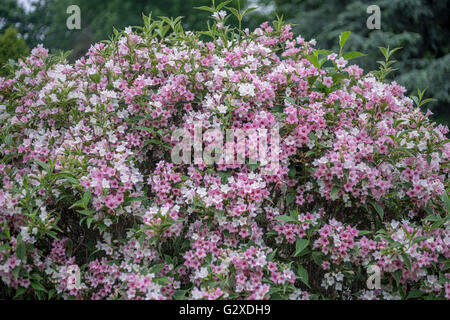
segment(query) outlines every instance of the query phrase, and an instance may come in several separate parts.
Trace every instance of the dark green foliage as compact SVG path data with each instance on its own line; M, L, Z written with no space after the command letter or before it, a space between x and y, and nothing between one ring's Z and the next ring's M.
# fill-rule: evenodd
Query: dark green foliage
M17 60L18 58L26 56L30 52L24 40L18 36L18 32L16 28L9 26L0 37L0 76L4 76L10 71L5 64L9 64L9 60Z
M26 14L23 8L19 6L17 0L2 0L0 3L0 34L3 34L8 27L12 25L19 29L19 32L23 33L27 27L25 22L27 18Z

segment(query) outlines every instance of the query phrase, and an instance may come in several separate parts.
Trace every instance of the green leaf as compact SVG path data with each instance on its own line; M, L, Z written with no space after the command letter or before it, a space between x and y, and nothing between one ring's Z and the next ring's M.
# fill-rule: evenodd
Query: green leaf
M17 298L21 296L25 293L27 289L23 287L19 287L21 288L18 288L14 297L15 298Z
M176 300L185 300L186 298L186 294L187 290L178 290L173 294L173 298Z
M92 74L89 76L92 81L96 83L99 83L101 78L100 74Z
M267 236L277 236L278 234L275 230L271 230L267 232L264 234Z
M83 203L81 202L83 201L79 201L75 203L71 206L68 208L71 209L76 207L80 207L84 209L85 209L85 207Z
M302 282L308 286L309 286L308 280L309 280L308 276L308 272L307 271L303 266L299 265L297 271L297 275L298 273L299 278Z
M33 160L42 167L46 172L50 173L50 169L48 165L45 163L38 160Z
M153 266L150 270L151 273L158 274L160 270L164 267L164 264L162 263L158 264L157 264Z
M382 53L384 57L387 57L387 51L385 50L388 50L384 47L378 47L379 49Z
M21 268L19 267L17 267L13 269L12 272L13 276L15 280L18 280L19 273Z
M296 241L296 250L294 254L294 257L298 256L304 249L308 246L309 242L307 239L302 239L298 238Z
M294 167L290 168L290 169L288 173L289 178L295 178L296 173L296 169L297 168Z
M88 217L86 220L87 227L90 228L91 225L93 221L93 217Z
M420 290L414 290L412 291L408 294L407 299L412 299L421 297L421 296L425 293Z
M396 270L393 275L394 278L398 285L400 283L400 279L402 274L402 270Z
M283 113L283 111L285 107L286 106L278 105L276 107L275 105L272 109L273 112L278 113Z
M414 244L428 239L428 237L426 236L421 236L414 238L415 239L411 242Z
M17 245L17 249L16 251L17 257L21 260L23 260L25 256L26 251L26 247L24 243L22 242L21 242Z
M149 132L150 133L154 133L154 130L151 128L141 126L137 126L136 129Z
M382 207L377 203L373 201L369 201L369 202L374 208L379 215L381 219L382 220L384 216L384 211Z
M448 270L450 267L450 261L446 261L444 264L444 267L440 270L444 271Z
M296 196L295 193L288 193L286 196L286 204L288 205L292 203Z
M330 55L331 53L331 51L323 49L321 49L317 51L319 55L320 54L326 56Z
M434 222L436 221L440 221L441 219L441 217L437 215L431 214L430 215L423 219L423 220L428 221Z
M244 16L253 11L257 9L257 7L251 7L247 8L244 12L243 15Z
M449 213L450 215L450 200L446 191L444 190L443 194L442 195L442 199L445 205L447 213Z
M351 33L351 31L344 31L346 32L342 32L339 37L339 42L340 48L344 48L343 47L345 44L347 40Z
M349 60L360 57L365 56L366 56L368 55L360 52L349 52L347 53L343 56L345 60Z
M167 284L172 283L172 279L171 281L168 277L158 277L160 278L156 278L154 281L160 284Z
M237 17L238 19L242 16L240 16L240 13L237 9L230 7L226 7L227 9L231 11L233 15Z
M402 259L407 267L408 267L408 268L411 272L411 263L407 255L403 253L404 254L401 254Z
M232 172L231 170L227 171L220 171L217 173L221 179L222 184L226 184L228 180L229 177L231 176Z
M290 97L286 97L286 101L287 99L291 104L296 105L296 100L294 98Z
M96 213L97 211L94 209L86 209L82 210L77 210L78 213L85 215L92 215Z
M218 11L225 6L231 2L231 0L226 0L228 1L225 1L219 4L215 9L215 11Z
M299 221L294 218L294 217L283 215L279 216L277 216L276 219L281 220L287 222L297 222Z
M46 289L38 282L33 281L31 284L32 288L38 291L42 291L46 292Z
M313 76L309 78L308 79L308 85L311 86L314 84L318 77L319 76Z
M318 57L314 55L309 55L307 58L307 60L313 64L318 70L319 68L319 64Z
M433 230L442 226L444 223L446 219L444 218L442 219L441 219L437 221L436 221L431 225L430 229Z
M5 138L5 143L8 147L9 146L11 145L13 141L12 140L11 134L8 134Z
M71 183L76 186L80 185L79 184L79 181L76 179L72 177L67 177L69 176L63 178L65 179L65 180Z
M49 300L55 295L56 291L55 289L50 289L52 290L49 290L48 294L48 298Z
M267 255L267 261L273 261L273 260L275 257L277 249L276 249L272 251Z
M82 203L83 203L86 208L89 203L91 197L91 193L89 188L84 194L82 199Z
M319 266L323 265L322 264L322 256L321 252L312 252L311 256L314 262Z
M336 199L339 192L341 189L339 187L335 186L333 186L331 192L331 198L335 199L335 197Z
M4 232L8 239L10 240L11 238L9 228L7 221L6 219L3 224L4 228Z
M314 152L315 151L311 150L307 152L306 153L304 156L304 157L308 157L314 154Z

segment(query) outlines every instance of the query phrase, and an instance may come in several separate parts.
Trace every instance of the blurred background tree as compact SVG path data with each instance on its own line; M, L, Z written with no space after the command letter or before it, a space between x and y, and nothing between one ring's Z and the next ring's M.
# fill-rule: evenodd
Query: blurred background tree
M183 16L184 29L196 30L205 29L208 13L194 8L201 5L210 4L210 0L90 0L28 0L30 9L26 19L29 29L23 31L28 35L27 40L32 47L40 43L53 51L58 50L68 51L72 50L69 60L73 61L82 56L89 48L91 44L107 39L113 32L113 27L120 30L128 26L135 26L142 25L142 14L152 13L152 17L164 16L173 17ZM81 30L69 30L66 25L67 18L71 15L66 10L71 5L78 5L81 10ZM217 5L225 0L216 0ZM241 0L242 5L247 0Z
M0 3L0 34L4 33L6 29L12 25L16 27L21 32L26 31L27 16L25 11L23 7L19 4L17 0L2 0Z
M16 60L19 58L24 57L28 55L29 51L28 47L26 43L18 34L18 30L13 26L9 26L0 37L0 76L4 76L8 74L9 69L5 67L9 62L9 60Z
M435 120L450 125L450 100L449 79L450 69L449 10L447 0L405 0L399 1L381 0L241 0L242 6L257 6L261 8L246 17L245 26L253 28L263 21L275 19L276 15L283 16L286 22L294 24L294 32L307 39L314 38L318 41L317 48L338 49L338 36L343 31L349 30L353 32L346 45L347 51L360 51L369 55L353 60L366 71L377 69L376 61L382 58L377 46L403 47L395 55L397 72L391 73L390 78L405 86L409 95L415 95L417 88L427 89L426 97L435 97L438 101L425 105L435 113ZM211 0L34 0L6 0L1 0L0 9L0 32L13 25L25 39L30 48L42 43L53 52L57 50L73 50L69 58L72 62L83 55L92 44L108 38L113 28L122 29L128 25L142 25L142 13L168 17L184 16L184 28L197 30L205 28L208 13L192 7L211 4ZM81 9L81 30L67 30L66 21L69 16L66 12L68 5L78 5ZM366 21L370 14L366 12L368 5L379 5L381 12L381 30L369 30L366 26ZM232 0L235 7L238 0ZM218 4L224 0L215 0Z

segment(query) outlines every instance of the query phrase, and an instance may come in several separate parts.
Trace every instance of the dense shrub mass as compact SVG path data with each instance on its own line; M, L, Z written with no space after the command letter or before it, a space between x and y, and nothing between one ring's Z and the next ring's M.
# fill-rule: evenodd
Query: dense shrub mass
M408 97L400 84L383 82L383 72L363 75L363 70L347 61L359 54L341 52L348 33L341 35L339 54L313 48L315 43L293 35L289 25L265 23L252 32L231 29L225 25L226 13L215 11L209 32L199 33L184 32L176 20L145 18L145 27L115 32L114 39L94 45L85 56L70 66L63 57L49 56L47 50L38 46L17 68L14 75L0 79L0 292L2 298L127 299L402 299L411 298L450 299L448 195L450 145L446 139L448 128L432 123ZM280 166L271 174L263 174L261 166L245 164L173 164L170 150L177 143L170 134L179 127L192 133L195 121L202 121L204 128L280 128ZM380 271L381 288L366 286L370 267ZM77 280L67 272L76 265L81 270L80 285L67 285ZM215 139L205 139L204 147Z

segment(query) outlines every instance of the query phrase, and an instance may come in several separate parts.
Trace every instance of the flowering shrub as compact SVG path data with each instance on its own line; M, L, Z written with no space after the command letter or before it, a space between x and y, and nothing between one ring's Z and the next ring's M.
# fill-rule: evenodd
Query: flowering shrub
M0 80L0 296L9 298L128 299L450 299L448 189L450 145L446 139L448 128L432 123L398 84L383 81L391 63L385 63L379 71L367 74L348 61L362 54L356 52L342 53L348 33L340 35L341 53L315 49L315 41L293 36L289 25L265 23L252 32L226 26L227 15L221 6L210 8L214 22L206 33L183 32L178 20L144 18L144 27L115 32L113 39L92 46L86 55L71 66L63 57L52 56L42 47L36 47L24 61L19 61L14 74ZM261 163L172 163L170 154L177 141L171 135L178 127L193 131L195 121L201 121L203 128L242 128L265 129L280 127L279 165L274 172L262 174ZM380 287L373 288L366 285L370 266L378 267ZM68 271L75 267L80 271L78 279ZM233 8L232 12L241 22L242 14ZM206 148L214 139L202 141Z

